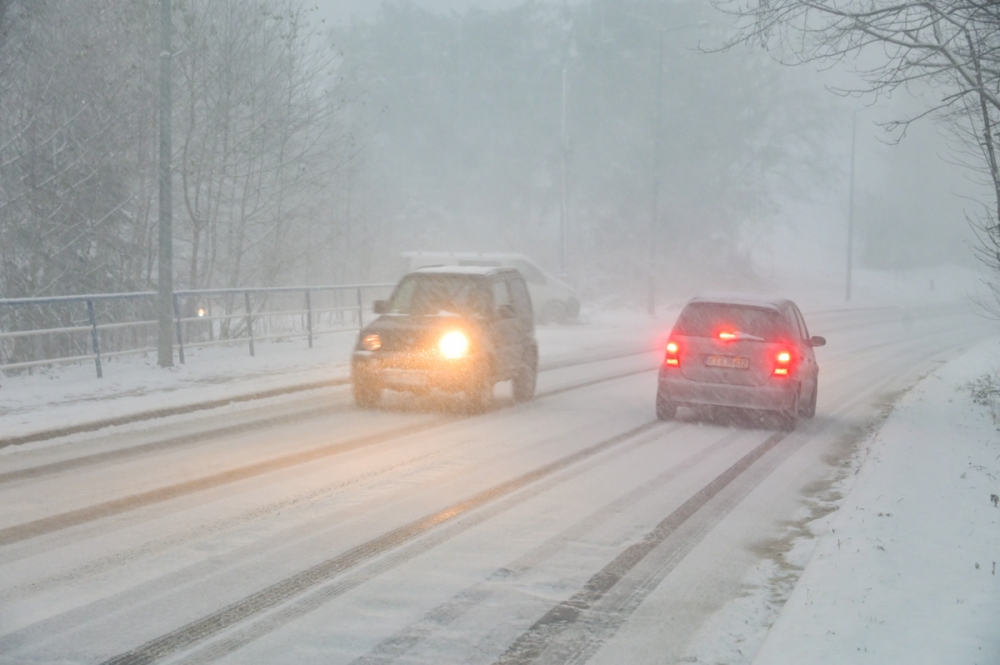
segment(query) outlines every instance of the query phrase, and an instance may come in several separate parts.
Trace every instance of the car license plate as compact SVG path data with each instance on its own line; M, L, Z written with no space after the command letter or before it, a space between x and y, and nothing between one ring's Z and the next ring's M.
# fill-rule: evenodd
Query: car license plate
M748 358L727 356L710 355L705 358L705 365L709 367L715 367L745 370L749 368L749 362Z
M384 375L384 380L389 384L414 387L422 387L426 385L427 381L427 377L426 373L420 370L413 370L395 369L393 370L387 370Z

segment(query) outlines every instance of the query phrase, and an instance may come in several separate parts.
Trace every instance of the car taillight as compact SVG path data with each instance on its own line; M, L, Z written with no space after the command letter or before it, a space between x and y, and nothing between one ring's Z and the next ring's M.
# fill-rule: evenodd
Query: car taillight
M665 366L670 367L679 367L679 355L678 357L679 349L678 344L672 341L667 343L666 348L666 353L664 363Z
M791 351L783 350L776 355L775 362L775 367L773 373L774 376L784 377L789 376L792 364L793 357Z
M737 334L733 332L724 331L719 333L719 338L724 341L731 341L737 339Z

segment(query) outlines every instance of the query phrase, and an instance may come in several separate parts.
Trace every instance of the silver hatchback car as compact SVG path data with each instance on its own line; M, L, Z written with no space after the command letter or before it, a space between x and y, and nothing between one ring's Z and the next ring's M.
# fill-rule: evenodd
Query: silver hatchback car
M788 299L768 299L746 295L706 295L691 299L683 309L668 339L664 361L659 372L656 412L659 419L675 419L678 406L719 406L771 411L778 413L781 429L793 430L800 415L811 419L815 414L818 391L818 367L812 348L826 345L823 337L809 335L804 319L798 307Z

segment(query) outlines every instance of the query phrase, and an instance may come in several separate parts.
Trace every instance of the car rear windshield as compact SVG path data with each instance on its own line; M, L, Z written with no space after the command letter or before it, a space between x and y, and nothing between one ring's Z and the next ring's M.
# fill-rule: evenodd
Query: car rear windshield
M769 341L783 336L785 332L780 315L777 311L768 308L718 303L690 303L682 312L673 329L675 334L698 337L718 337L722 332L731 333L742 338Z
M469 275L425 274L413 274L405 277L396 288L388 304L388 313L393 314L402 314L424 316L448 314L471 315L484 315L490 311L492 295L489 291L487 281L479 276Z

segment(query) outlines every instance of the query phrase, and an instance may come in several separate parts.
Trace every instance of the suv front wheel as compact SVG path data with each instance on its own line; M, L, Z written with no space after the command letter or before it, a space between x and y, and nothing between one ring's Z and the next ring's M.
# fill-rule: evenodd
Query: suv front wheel
M381 389L370 379L366 379L356 378L353 383L353 394L356 405L362 408L372 408L378 405L381 394Z
M493 362L486 362L476 374L471 377L468 385L464 392L466 397L469 410L474 413L481 413L487 410L492 402L493 390L495 384L493 366Z

